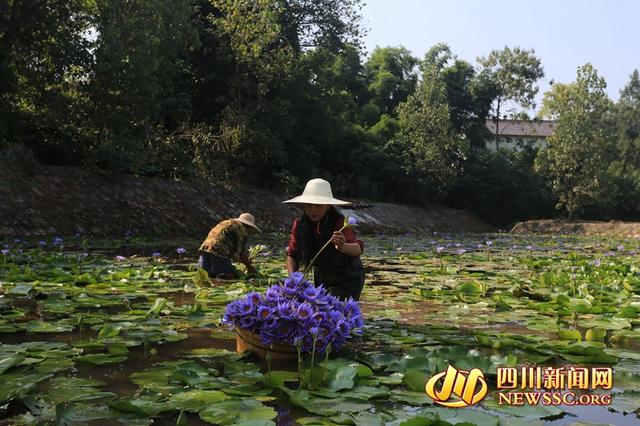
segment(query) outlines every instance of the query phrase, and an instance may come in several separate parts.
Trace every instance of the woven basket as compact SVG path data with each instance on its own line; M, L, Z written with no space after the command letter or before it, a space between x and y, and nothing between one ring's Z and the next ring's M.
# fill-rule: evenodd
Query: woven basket
M267 345L262 343L259 336L247 330L240 328L236 328L236 333L237 337L236 342L236 351L241 353L247 350L251 350L257 356L261 358L266 358L267 352L271 351L272 359L281 359L290 360L297 359L297 351L294 346L279 344Z

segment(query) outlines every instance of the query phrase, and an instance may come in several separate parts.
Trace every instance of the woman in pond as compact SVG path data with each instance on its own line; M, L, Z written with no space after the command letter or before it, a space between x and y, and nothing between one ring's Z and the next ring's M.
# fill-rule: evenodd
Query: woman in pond
M221 222L211 229L207 237L200 247L199 252L200 256L198 266L206 271L210 278L215 278L232 279L237 277L236 272L232 265L232 259L236 259L243 263L250 274L256 272L247 254L246 243L249 234L255 232L260 232L259 228L256 226L254 216L249 213L242 213L238 218L228 219Z
M287 252L286 266L289 276L302 267L306 267L326 243L331 240L331 244L322 252L313 265L314 281L317 286L321 284L332 294L343 299L351 297L355 300L359 299L364 283L364 269L360 257L364 246L362 241L357 238L352 228L348 227L340 231L344 223L344 217L334 206L347 205L351 203L334 198L329 182L319 178L308 181L302 195L283 202L299 204L305 212L302 216L294 220Z

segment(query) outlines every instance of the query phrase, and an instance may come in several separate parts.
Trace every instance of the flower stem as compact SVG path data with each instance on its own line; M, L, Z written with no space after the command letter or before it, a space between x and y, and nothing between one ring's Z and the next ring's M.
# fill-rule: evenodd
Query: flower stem
M267 365L268 369L267 376L270 377L271 377L271 373L272 355L272 345L269 350L268 350L265 358L266 358Z
M304 270L303 273L303 278L305 278L315 262L320 255L328 246L331 242L331 239L329 239L311 260ZM342 232L346 227L344 224L337 232Z
M314 389L315 387L313 381L314 383L313 377L313 373L315 358L315 351L317 339L318 338L314 337L312 349L311 365L310 370L310 378L308 386L308 389Z
M328 343L328 344L325 351L325 357L321 374L320 385L322 386L324 379L325 372L327 368L327 365L329 354L331 350L331 343Z
M297 353L298 381L299 383L298 388L299 390L302 384L302 367L301 348L301 344L297 344L299 345L296 345L297 349Z

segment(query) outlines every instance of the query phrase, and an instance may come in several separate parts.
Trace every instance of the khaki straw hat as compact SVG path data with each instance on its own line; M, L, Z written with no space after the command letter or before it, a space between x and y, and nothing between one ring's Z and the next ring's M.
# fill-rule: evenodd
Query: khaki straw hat
M257 227L255 223L255 219L253 215L249 213L242 213L239 217L234 220L236 220L255 229L259 232L261 232L259 228Z
M351 204L350 202L337 199L333 197L331 187L328 181L318 178L316 178L308 181L301 195L283 202L284 203L302 203L309 204L332 205L347 205Z

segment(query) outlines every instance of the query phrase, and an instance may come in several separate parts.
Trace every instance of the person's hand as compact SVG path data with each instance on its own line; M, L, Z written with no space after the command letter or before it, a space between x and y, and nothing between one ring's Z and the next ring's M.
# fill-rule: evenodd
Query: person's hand
M344 245L346 243L346 239L343 233L338 231L335 231L332 236L331 239L336 249L336 250L340 250Z

